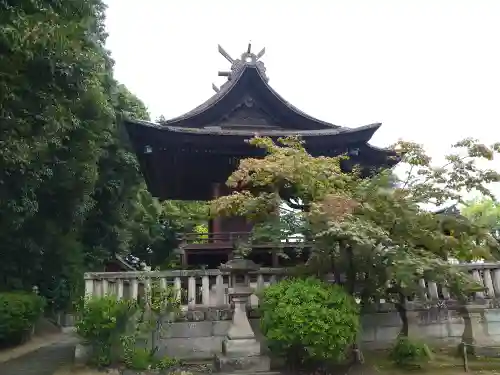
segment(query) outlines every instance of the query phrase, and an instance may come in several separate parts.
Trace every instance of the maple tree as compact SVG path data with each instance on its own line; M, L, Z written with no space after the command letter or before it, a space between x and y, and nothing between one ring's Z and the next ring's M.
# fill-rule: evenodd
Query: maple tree
M468 261L479 258L490 259L497 256L498 244L487 230L459 216L443 216L424 210L422 206L430 203L438 205L451 202L462 202L463 192L476 191L488 196L492 196L486 185L500 180L500 175L494 171L478 167L478 159L491 160L499 148L498 144L489 147L469 138L454 145L455 153L446 157L447 165L435 167L420 145L402 141L393 146L406 172L401 179L390 170L373 171L370 178L357 167L347 173L341 166L348 156L330 157L313 157L308 154L301 139L293 137L278 140L256 137L250 143L265 150L267 155L262 158L249 158L241 161L239 167L229 178L226 184L234 190L232 194L214 200L211 205L212 215L245 216L254 223L254 232L262 237L262 233L269 233L268 238L279 238L278 233L301 233L312 249L309 259L300 269L304 272L320 276L333 272L337 283L342 285L366 305L380 298L394 302L403 320L402 334L407 334L408 327L405 315L405 300L426 293L419 285L420 280L434 281L447 288L460 300L466 301L471 292L481 287L465 272L450 262L450 258ZM285 220L278 214L285 204L294 210L294 220Z
M481 226L490 231L493 237L500 241L500 203L490 198L483 198L481 199L476 199L466 202L464 207L460 210L461 214L470 220L473 220L476 224Z

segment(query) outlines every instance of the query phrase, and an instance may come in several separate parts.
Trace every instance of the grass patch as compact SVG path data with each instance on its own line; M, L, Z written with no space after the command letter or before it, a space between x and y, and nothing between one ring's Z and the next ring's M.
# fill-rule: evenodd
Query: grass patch
M68 366L61 368L53 374L56 375L102 375L108 373L109 375L109 372L105 371L101 371L94 369L89 368L85 366L73 365L75 366Z
M413 374L440 375L465 374L478 374L487 375L500 374L500 358L492 358L476 357L468 356L469 373L464 371L463 360L457 353L456 347L452 348L432 348L434 354L432 359L422 369L408 370L403 370L394 366L389 357L389 352L385 350L364 352L365 360L364 370L358 374L369 374L392 375Z
M432 348L434 354L432 360L421 369L409 370L403 370L394 366L389 358L389 350L369 351L363 352L365 359L365 365L350 369L349 375L416 375L420 374L425 375L500 375L500 358L486 358L482 357L476 358L469 356L469 372L464 371L462 358L457 355L456 347L450 348ZM70 366L59 370L53 375L99 375L106 374L106 371L103 372L83 366ZM196 374L211 374L211 366L204 363L199 363L186 365L186 369Z

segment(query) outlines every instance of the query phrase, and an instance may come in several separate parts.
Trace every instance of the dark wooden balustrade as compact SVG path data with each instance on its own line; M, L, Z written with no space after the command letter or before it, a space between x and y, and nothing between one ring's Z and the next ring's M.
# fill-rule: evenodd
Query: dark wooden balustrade
M194 249L208 247L233 247L239 244L243 243L258 247L269 247L271 244L274 248L279 244L284 247L288 247L297 246L303 243L303 238L288 236L284 236L279 241L265 240L255 240L252 236L252 232L219 232L215 233L187 233L179 235L180 242L180 246L185 249Z

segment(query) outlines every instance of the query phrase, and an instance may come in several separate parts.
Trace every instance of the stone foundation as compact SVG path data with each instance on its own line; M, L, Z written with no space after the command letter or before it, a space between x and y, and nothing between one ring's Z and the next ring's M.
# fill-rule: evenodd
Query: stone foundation
M184 312L179 321L172 323L159 337L159 355L166 355L186 359L211 359L216 355L222 353L222 343L227 334L231 321L231 313L228 306L221 309L206 309ZM463 319L453 310L431 308L427 310L418 311L415 330L419 332L422 339L430 343L435 343L441 345L456 345L460 343L464 327ZM390 310L362 315L362 328L360 338L360 344L363 349L383 349L391 346L399 333L401 328L401 321L397 312ZM489 308L484 311L484 316L481 323L483 331L489 342L497 343L500 347L500 308ZM262 345L263 354L268 351L260 329L257 311L250 311L250 322L258 340Z

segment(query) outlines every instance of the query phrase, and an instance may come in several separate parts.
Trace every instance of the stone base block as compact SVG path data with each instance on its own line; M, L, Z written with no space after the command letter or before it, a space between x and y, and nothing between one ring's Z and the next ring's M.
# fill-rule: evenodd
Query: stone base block
M491 346L474 346L474 349L475 355L483 357L495 358L499 358L500 356L500 350L497 345L496 348L494 344L491 344Z
M74 360L75 364L85 364L89 359L92 353L92 350L90 346L78 343L75 347Z
M217 371L226 373L243 372L247 373L266 372L270 372L270 357L261 355L246 357L229 357L225 355L217 355L215 358L215 367Z
M61 330L62 333L76 333L76 327L62 327Z
M223 354L229 357L251 357L260 355L261 351L261 346L259 342L255 339L244 339L232 340L226 339L223 341L222 350Z

